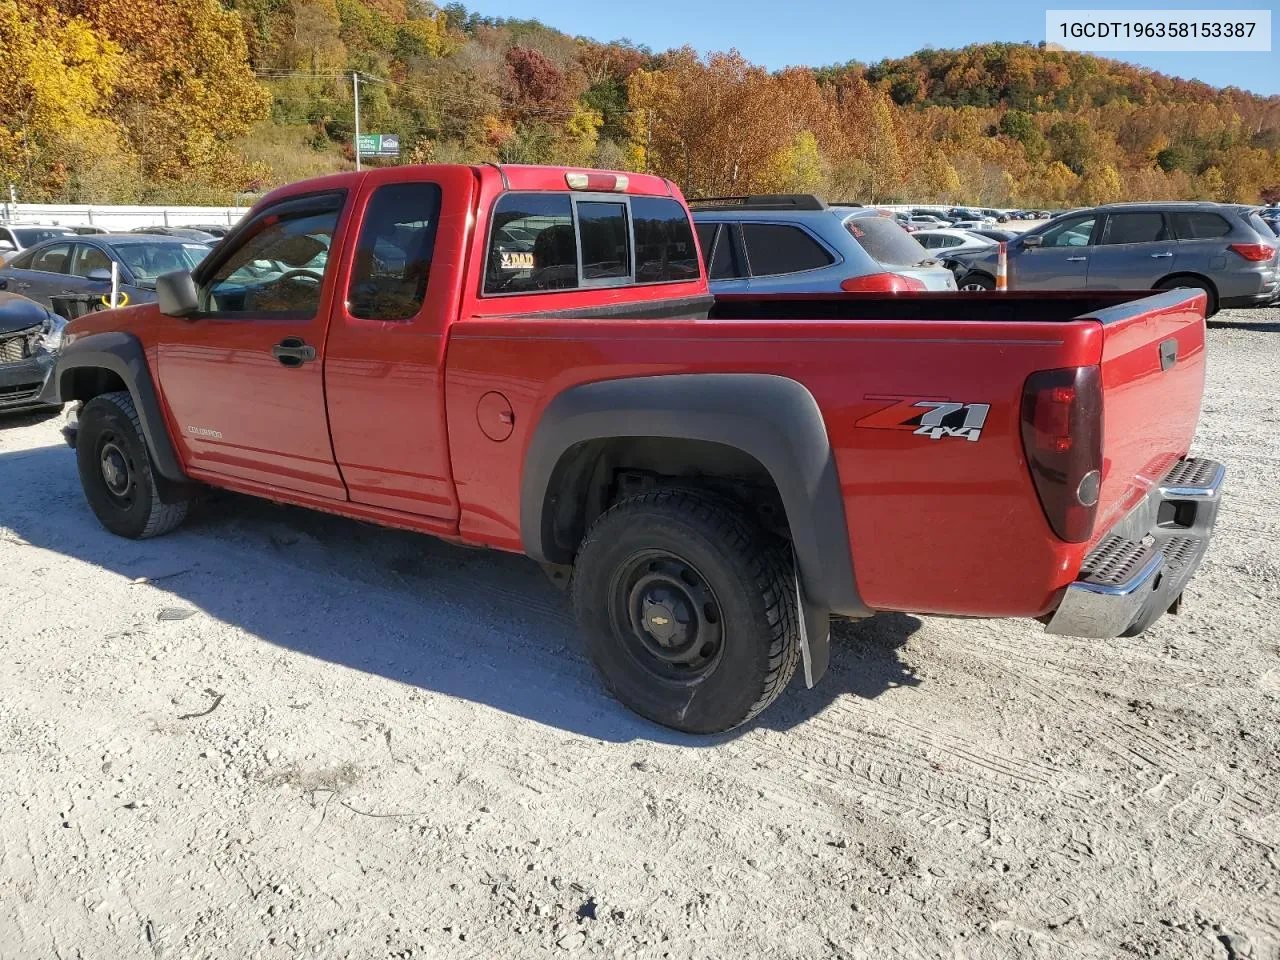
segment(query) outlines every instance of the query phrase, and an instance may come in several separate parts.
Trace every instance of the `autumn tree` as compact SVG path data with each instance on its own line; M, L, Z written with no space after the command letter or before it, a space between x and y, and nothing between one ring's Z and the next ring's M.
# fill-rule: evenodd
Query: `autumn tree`
M213 0L188 0L182 4L133 0L55 0L38 4L38 8L85 21L122 51L119 74L110 96L111 113L123 122L131 149L139 157L142 178L171 197L197 199L195 183L228 195L254 176L231 144L267 115L270 100L247 66L247 48L240 18Z
M120 47L97 32L83 19L65 16L55 10L0 0L0 111L0 181L19 183L25 200L69 199L91 200L108 195L130 197L140 186L131 171L132 163L123 146L121 128L107 116L107 106L123 69L124 57Z

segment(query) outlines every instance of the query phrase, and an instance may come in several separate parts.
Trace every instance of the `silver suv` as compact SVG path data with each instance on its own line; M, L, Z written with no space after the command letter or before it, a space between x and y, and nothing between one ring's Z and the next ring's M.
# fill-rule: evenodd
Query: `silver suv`
M1280 295L1280 270L1277 266L1276 240L1253 207L1209 202L1113 203L1065 214L1007 244L1009 289L1168 289L1187 286L1202 289L1208 294L1210 314L1220 308L1266 304ZM986 252L958 255L961 289L994 289L998 247Z
M694 201L690 204L712 293L908 292L957 290L955 276L891 217L882 216L873 208L829 205L809 195L764 195Z

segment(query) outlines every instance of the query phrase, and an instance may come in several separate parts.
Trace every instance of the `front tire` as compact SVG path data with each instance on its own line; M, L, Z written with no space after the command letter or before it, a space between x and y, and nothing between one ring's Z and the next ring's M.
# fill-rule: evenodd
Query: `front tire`
M620 501L592 524L577 556L572 587L573 602L588 653L610 691L631 710L662 725L688 733L705 734L727 730L754 718L777 698L797 669L800 647L796 592L789 558L732 503L698 491L663 488Z
M132 539L144 539L168 533L182 523L189 509L189 501L166 503L161 498L137 412L129 392L119 391L99 395L86 403L79 414L76 442L77 463L86 500L103 526L116 535Z

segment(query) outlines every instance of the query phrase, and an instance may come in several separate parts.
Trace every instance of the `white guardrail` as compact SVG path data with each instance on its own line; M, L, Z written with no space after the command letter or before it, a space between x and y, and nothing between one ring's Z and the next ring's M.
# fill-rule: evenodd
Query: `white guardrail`
M146 206L43 204L5 204L0 205L0 222L52 224L67 226L95 226L112 231L127 231L137 227L164 226L182 226L198 224L233 225L248 211L247 207Z

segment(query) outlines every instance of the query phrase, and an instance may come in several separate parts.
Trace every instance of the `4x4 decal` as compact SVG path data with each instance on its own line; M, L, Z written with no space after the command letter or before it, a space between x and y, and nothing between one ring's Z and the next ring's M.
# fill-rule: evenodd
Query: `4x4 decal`
M867 400L886 401L886 405L875 412L856 421L856 426L874 429L904 430L934 440L950 437L962 438L974 442L979 440L991 405L984 403L966 403L944 400L867 396Z

